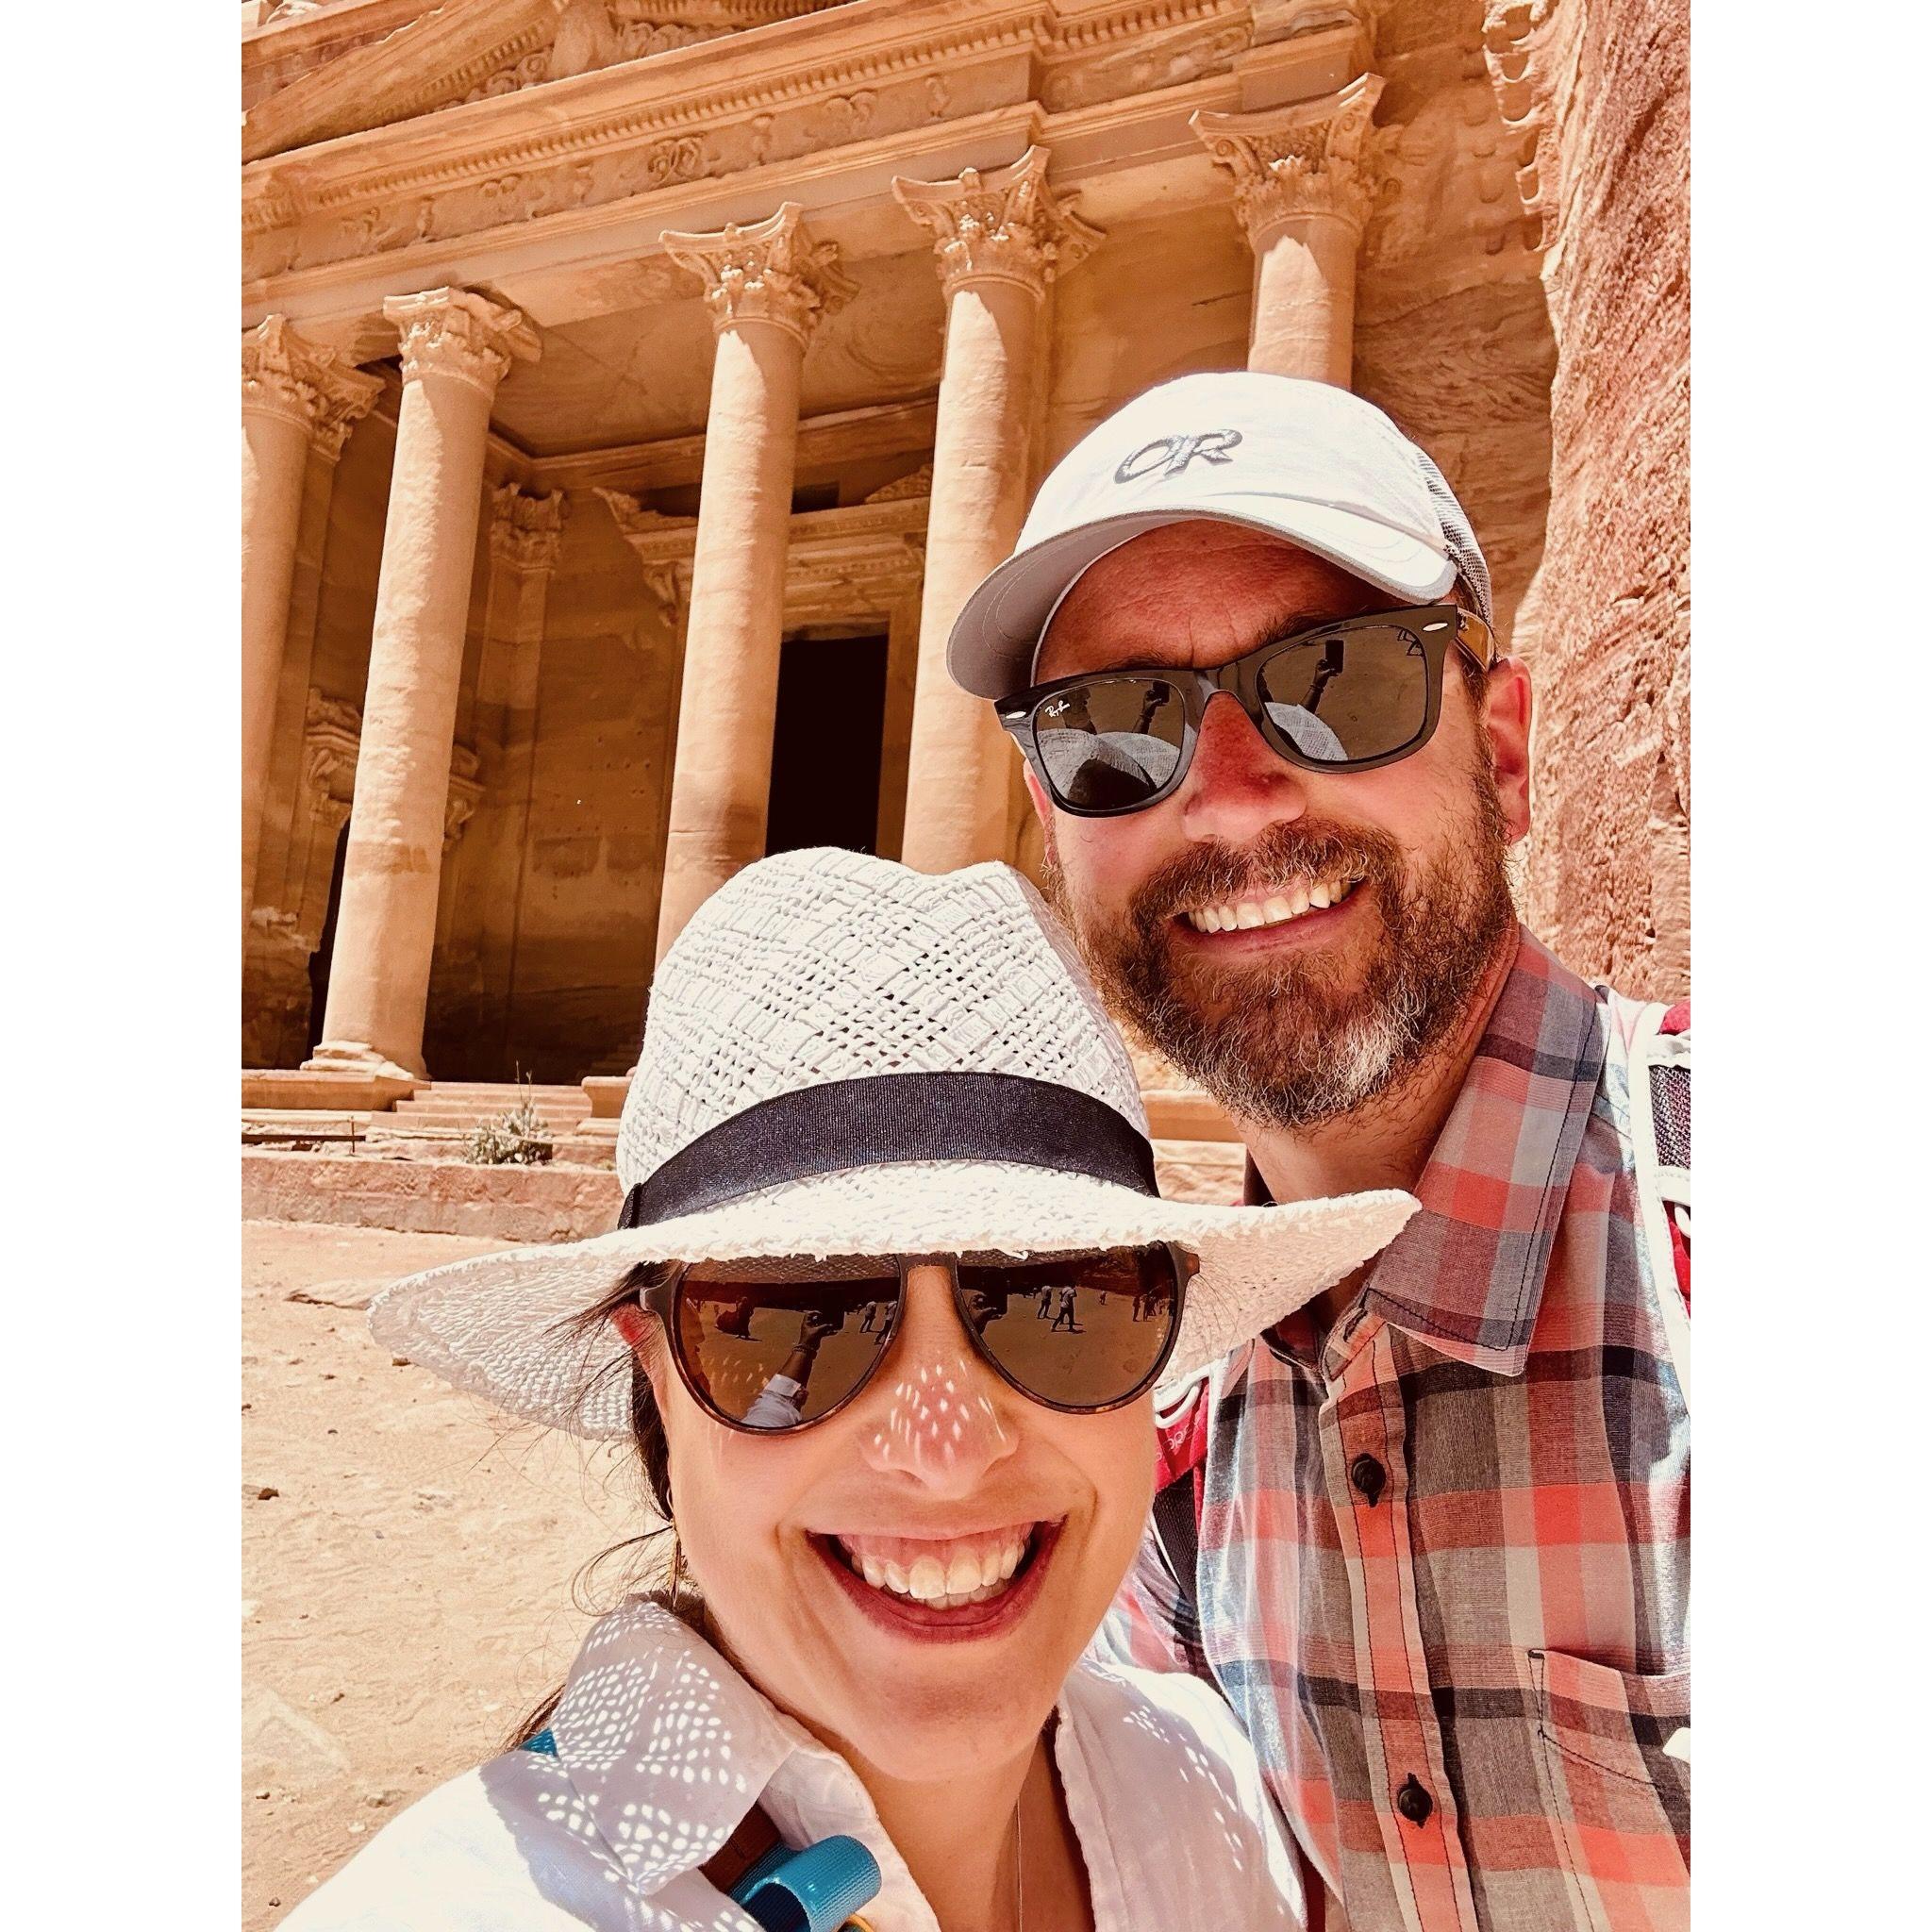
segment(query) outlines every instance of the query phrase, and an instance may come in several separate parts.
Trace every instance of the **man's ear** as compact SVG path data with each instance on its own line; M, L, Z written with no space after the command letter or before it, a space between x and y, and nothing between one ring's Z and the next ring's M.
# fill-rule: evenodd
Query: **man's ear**
M1031 764L1023 762L1023 774L1028 795L1047 839L1050 850L1053 831L1053 807Z
M1484 721L1488 734L1496 791L1509 841L1512 844L1526 836L1530 826L1530 746L1534 696L1528 671L1521 660L1511 658L1499 660L1489 672L1484 703Z

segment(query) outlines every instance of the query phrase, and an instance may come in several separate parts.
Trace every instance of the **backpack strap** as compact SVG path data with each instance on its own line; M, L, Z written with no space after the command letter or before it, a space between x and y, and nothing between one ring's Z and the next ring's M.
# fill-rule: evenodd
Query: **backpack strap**
M1688 1000L1669 1008L1657 1002L1642 1009L1630 1046L1630 1120L1640 1218L1656 1281L1666 1342L1687 1409L1691 1398L1690 1299L1690 1008Z
M1204 1369L1157 1418L1158 1444L1157 1487L1150 1516L1153 1540L1174 1588L1175 1637L1190 1657L1202 1655L1197 1586L1198 1538L1208 1437L1208 1372Z

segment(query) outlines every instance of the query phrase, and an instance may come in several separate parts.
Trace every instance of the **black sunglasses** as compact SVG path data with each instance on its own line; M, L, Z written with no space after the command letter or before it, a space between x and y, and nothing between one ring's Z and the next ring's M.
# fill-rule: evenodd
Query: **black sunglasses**
M1107 818L1157 805L1178 788L1189 771L1208 704L1220 691L1234 696L1273 751L1300 769L1333 774L1364 772L1409 756L1428 742L1440 718L1444 661L1453 644L1487 672L1497 661L1493 635L1482 619L1451 604L1369 613L1286 633L1213 670L1154 668L1087 673L1031 687L997 704L999 722L1015 739L1057 808L1075 816Z
M759 1434L792 1431L821 1422L853 1401L884 1362L901 1324L908 1269L926 1261L949 1269L957 1314L974 1347L1004 1381L1032 1401L1067 1413L1096 1413L1124 1406L1150 1387L1170 1357L1178 1332L1185 1285L1198 1264L1177 1244L1164 1243L1020 1260L1003 1257L894 1257L820 1260L803 1257L679 1264L640 1295L641 1306L661 1319L678 1375L696 1403L724 1426Z

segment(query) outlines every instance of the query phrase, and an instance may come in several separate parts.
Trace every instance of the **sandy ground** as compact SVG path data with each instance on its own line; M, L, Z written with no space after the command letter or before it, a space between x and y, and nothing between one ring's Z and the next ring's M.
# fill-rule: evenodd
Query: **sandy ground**
M375 1290L408 1272L507 1245L491 1240L251 1221L243 1238L243 1928L270 1927L410 1800L491 1754L522 1713L558 1684L590 1618L574 1601L573 1581L586 1561L642 1526L633 1464L607 1449L506 1424L478 1403L376 1348L362 1313ZM624 1590L624 1561L602 1566L575 1593L606 1608Z

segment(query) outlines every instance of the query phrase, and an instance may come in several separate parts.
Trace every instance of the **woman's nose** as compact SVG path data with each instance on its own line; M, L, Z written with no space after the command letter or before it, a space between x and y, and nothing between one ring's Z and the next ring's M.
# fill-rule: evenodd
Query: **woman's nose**
M958 1314L947 1270L920 1264L909 1270L899 1330L860 1421L862 1452L874 1468L908 1475L928 1490L951 1496L968 1495L1019 1443L1009 1404L1010 1392L975 1353Z

